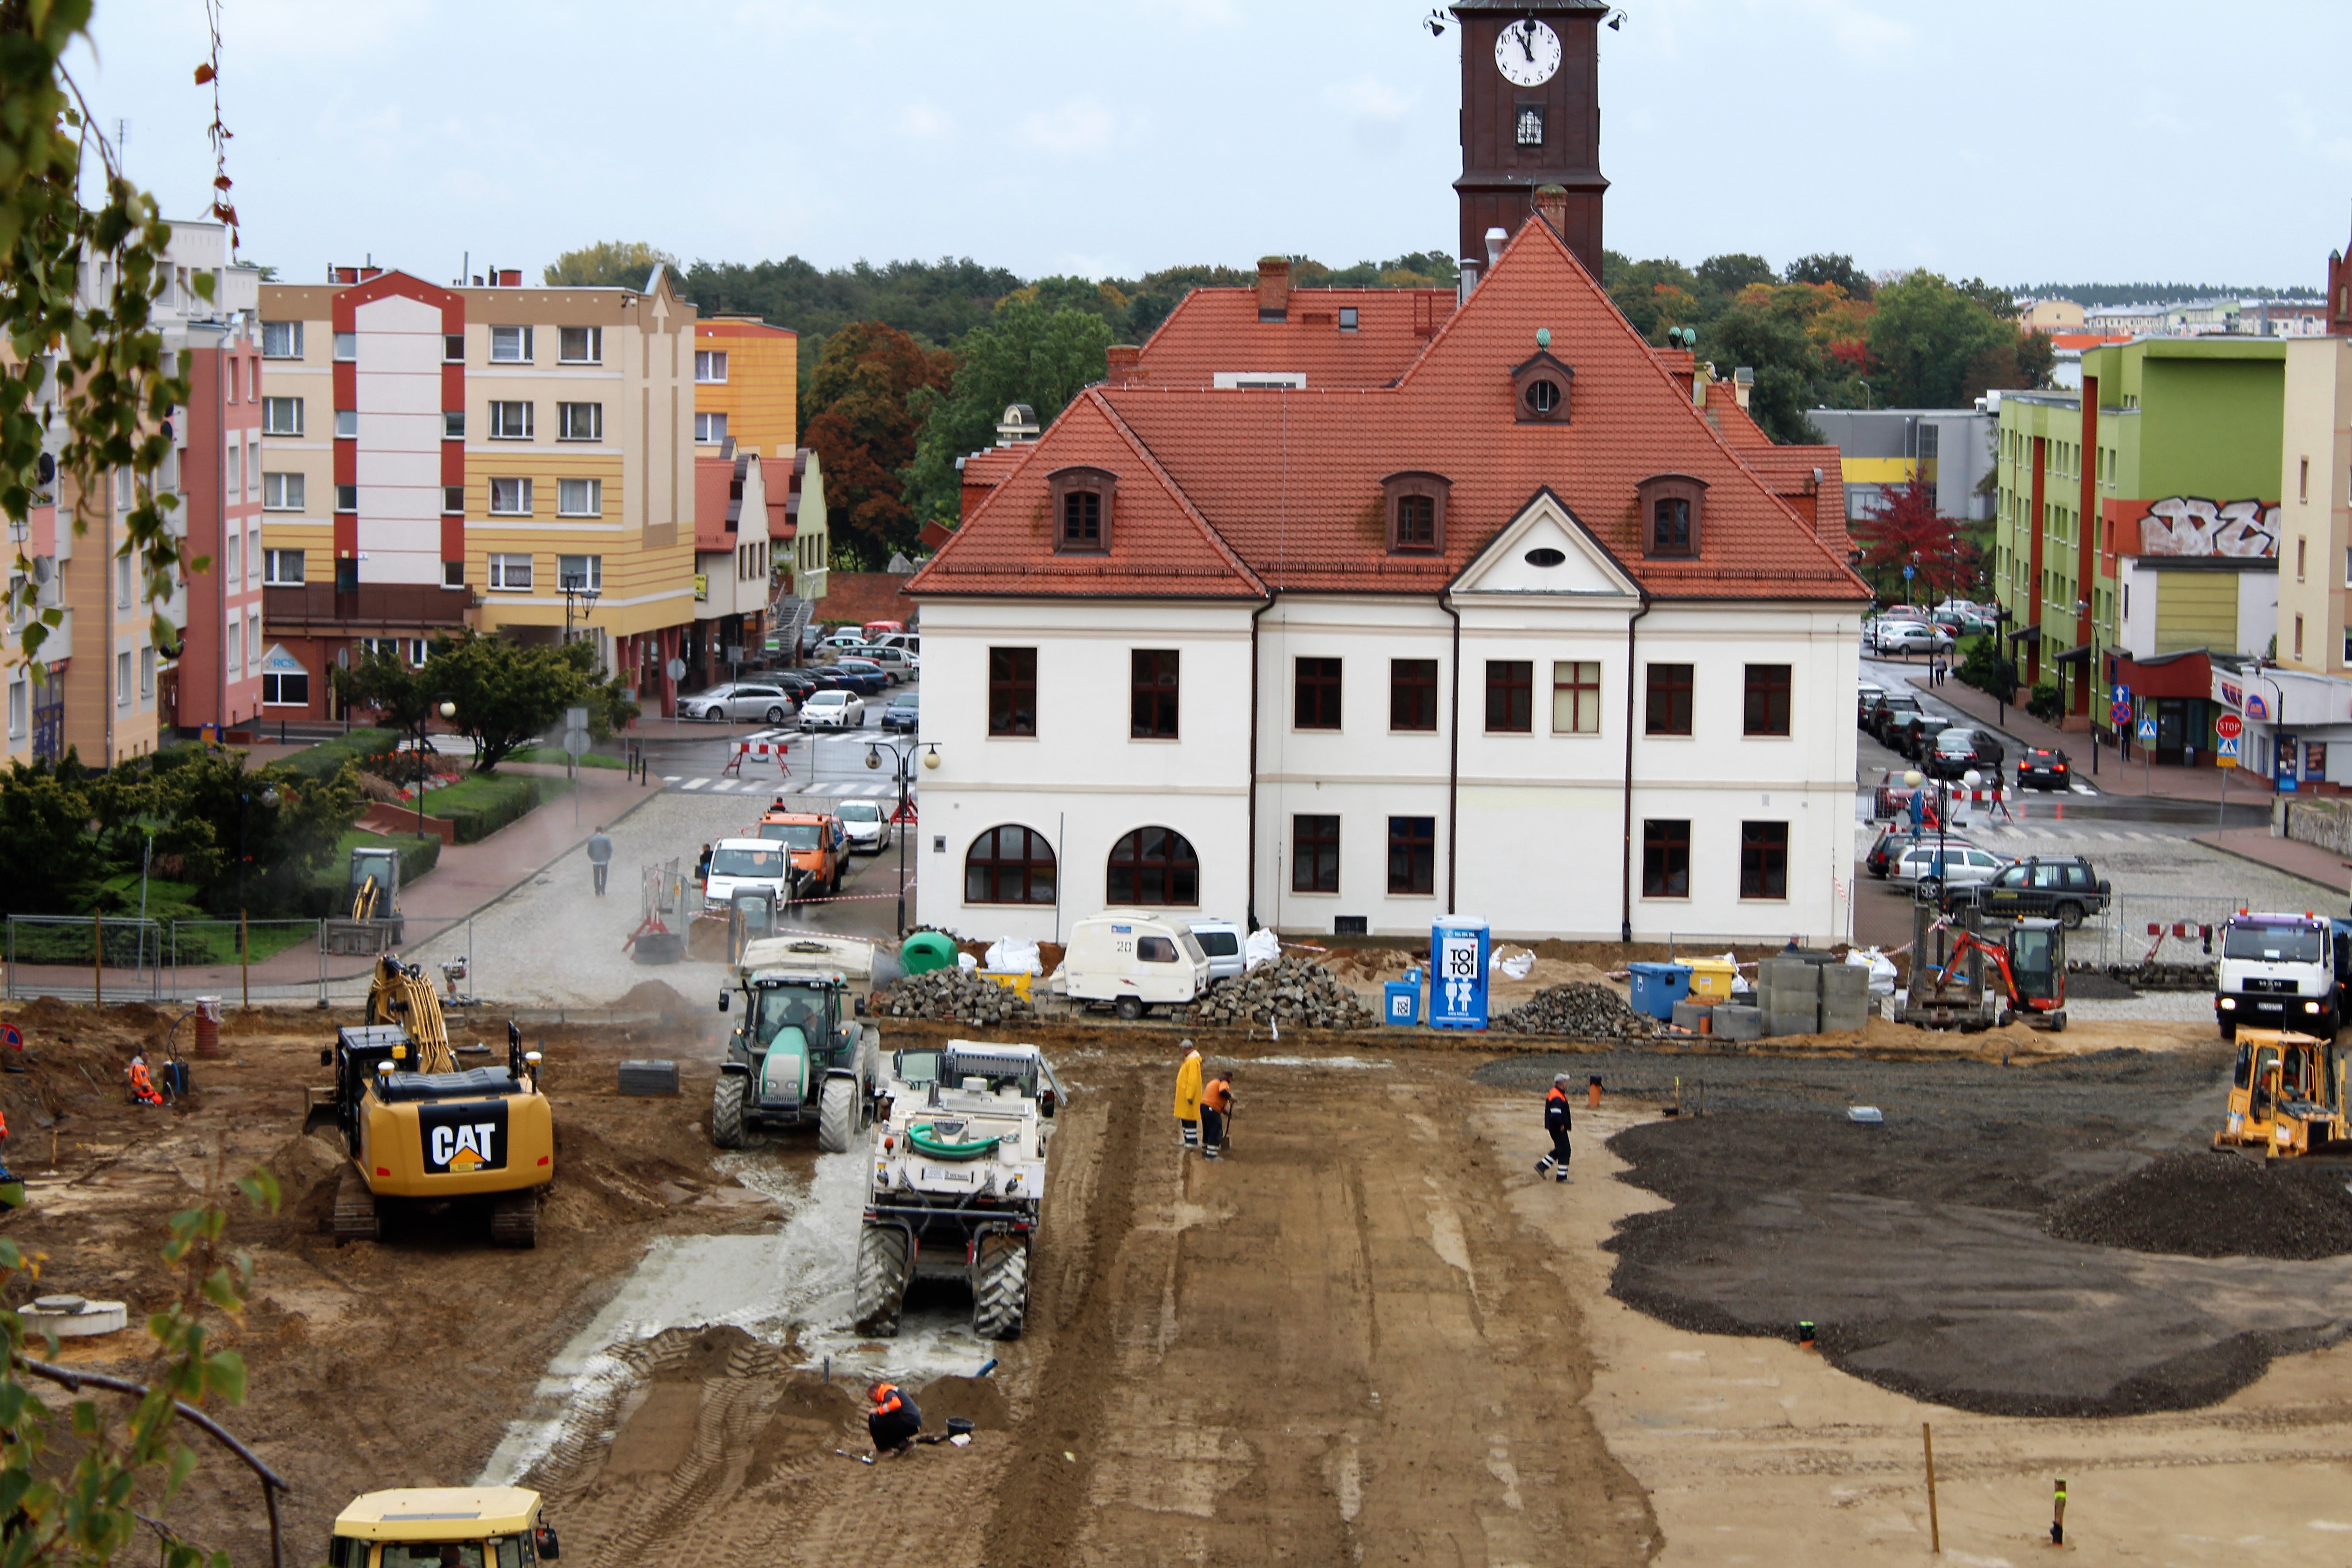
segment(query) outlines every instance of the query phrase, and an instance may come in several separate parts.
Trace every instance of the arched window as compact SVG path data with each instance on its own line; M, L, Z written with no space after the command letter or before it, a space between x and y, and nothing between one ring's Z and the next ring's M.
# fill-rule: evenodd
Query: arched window
M1106 901L1112 906L1197 907L1199 903L1199 865L1193 847L1183 836L1164 827L1151 826L1131 831L1117 842L1108 859Z
M1054 850L1045 835L1024 826L1004 825L983 832L974 840L967 854L965 901L969 903L1053 904L1056 897L1056 868Z

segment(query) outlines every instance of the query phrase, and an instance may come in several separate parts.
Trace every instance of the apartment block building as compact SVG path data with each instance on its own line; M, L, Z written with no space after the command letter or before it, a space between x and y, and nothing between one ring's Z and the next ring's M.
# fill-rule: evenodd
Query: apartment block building
M431 637L463 627L529 641L593 640L604 667L635 684L649 710L671 712L677 687L666 674L695 621L695 311L659 268L643 288L523 288L519 271L490 272L482 284L444 288L396 270L345 266L322 285L265 285L260 302L264 402L265 712L327 718L337 714L328 670L374 647L422 662Z

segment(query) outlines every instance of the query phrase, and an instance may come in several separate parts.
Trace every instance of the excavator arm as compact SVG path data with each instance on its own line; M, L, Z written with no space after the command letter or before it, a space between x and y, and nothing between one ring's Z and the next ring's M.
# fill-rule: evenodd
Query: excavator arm
M408 1070L424 1073L445 1073L457 1070L437 994L418 966L402 964L395 955L386 954L378 963L367 1003L366 1020L370 1025L396 1024L404 1030L416 1051L416 1060Z

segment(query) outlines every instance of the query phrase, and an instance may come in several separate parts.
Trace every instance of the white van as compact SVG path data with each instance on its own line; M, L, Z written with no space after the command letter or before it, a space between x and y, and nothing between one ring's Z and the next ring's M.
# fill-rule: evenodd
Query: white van
M791 871L790 856L784 845L762 838L727 838L715 841L704 888L704 907L709 912L723 914L729 910L737 889L762 889L771 892L779 910L787 904L786 886Z
M1141 912L1115 910L1077 921L1071 931L1061 970L1066 995L1076 1003L1113 1005L1121 1019L1134 1020L1153 1005L1188 1005L1206 988L1211 979L1210 961L1184 921Z
M1198 942L1210 964L1210 982L1245 973L1246 962L1243 946L1245 931L1239 923L1221 919L1196 919L1185 922Z

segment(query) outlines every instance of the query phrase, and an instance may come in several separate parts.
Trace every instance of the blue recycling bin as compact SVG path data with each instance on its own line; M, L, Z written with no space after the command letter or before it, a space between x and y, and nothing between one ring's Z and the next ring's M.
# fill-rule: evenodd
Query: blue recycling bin
M1390 1026L1412 1026L1419 1025L1422 973L1417 966L1407 970L1402 981L1384 983L1384 1023Z
M1434 1028L1485 1030L1488 1026L1488 984L1491 946L1489 926L1486 921L1456 915L1440 921L1433 926L1428 1025Z
M1675 1003L1687 999L1693 970L1686 964L1653 962L1634 962L1629 965L1632 976L1632 1009L1665 1022L1673 1019Z

